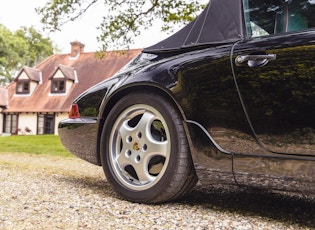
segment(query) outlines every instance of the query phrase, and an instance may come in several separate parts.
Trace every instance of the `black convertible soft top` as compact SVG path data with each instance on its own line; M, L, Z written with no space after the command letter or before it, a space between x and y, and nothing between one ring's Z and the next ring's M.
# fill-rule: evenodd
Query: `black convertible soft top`
M204 11L193 21L176 33L164 40L152 46L145 48L142 52L155 53L173 51L194 46L213 44L232 42L239 40L244 37L245 31L243 20L243 11L242 0L210 0Z

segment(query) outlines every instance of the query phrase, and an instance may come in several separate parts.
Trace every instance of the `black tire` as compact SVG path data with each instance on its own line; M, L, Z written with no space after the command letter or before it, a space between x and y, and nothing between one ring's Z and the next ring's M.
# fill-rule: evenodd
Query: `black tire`
M102 131L101 142L101 159L106 178L116 192L123 198L133 202L146 203L159 203L177 199L190 190L197 183L197 178L193 164L188 143L181 116L173 104L168 101L161 96L151 93L132 93L120 99L115 105L109 113Z

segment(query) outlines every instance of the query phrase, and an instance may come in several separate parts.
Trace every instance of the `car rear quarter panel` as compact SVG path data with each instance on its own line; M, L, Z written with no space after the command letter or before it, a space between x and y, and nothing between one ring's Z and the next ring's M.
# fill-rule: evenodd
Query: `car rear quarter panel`
M72 119L67 119L59 123L59 135L62 143L66 148L68 150L75 155L93 164L101 165L98 150L99 129L101 122L99 115L100 106L107 92L109 87L118 80L114 78L107 81L103 82L91 88L85 92L75 99L74 103L78 105L80 114L80 118Z

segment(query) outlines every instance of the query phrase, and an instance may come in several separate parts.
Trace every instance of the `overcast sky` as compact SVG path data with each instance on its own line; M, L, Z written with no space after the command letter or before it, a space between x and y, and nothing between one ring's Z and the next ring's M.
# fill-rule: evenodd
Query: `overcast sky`
M35 12L35 8L45 5L48 0L1 0L0 13L0 23L13 32L23 26L29 27L33 25L35 29L46 37L50 37L54 44L58 46L62 53L66 53L70 52L70 42L77 40L85 44L85 52L93 52L101 47L96 38L99 34L96 28L100 23L105 10L102 1L100 1L94 6L90 8L88 12L80 18L74 22L71 22L61 27L61 31L49 34L49 35L42 32L42 26L40 22L40 16ZM144 32L142 36L136 39L136 44L131 46L131 48L143 48L154 44L167 37L169 35L160 33L159 25L148 31Z

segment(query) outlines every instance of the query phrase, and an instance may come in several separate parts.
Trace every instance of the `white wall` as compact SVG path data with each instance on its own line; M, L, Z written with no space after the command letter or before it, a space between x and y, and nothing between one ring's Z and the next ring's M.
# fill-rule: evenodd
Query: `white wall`
M18 117L18 129L20 129L20 132L19 130L18 135L36 135L37 133L37 113L20 113ZM56 113L55 118L54 134L57 135L58 135L58 125L60 121L68 118L68 113ZM26 132L25 128L27 127L32 131L30 132ZM1 115L3 114L0 114L0 123L1 121ZM2 131L2 122L0 127Z
M25 80L29 80L29 78L25 72L26 71L24 71L20 74L19 79Z
M37 131L37 114L35 113L30 113L28 114L24 113L20 113L18 117L18 129L20 129L20 132L19 130L18 135L36 135ZM26 132L25 129L26 127L30 129L32 131L30 132Z
M72 80L66 80L66 94L69 92L72 87L74 83Z
M68 118L68 113L57 113L55 117L55 129L54 129L55 131L55 135L58 135L58 124L60 121Z
M35 90L38 85L38 82L32 81L30 83L30 94L32 94Z

